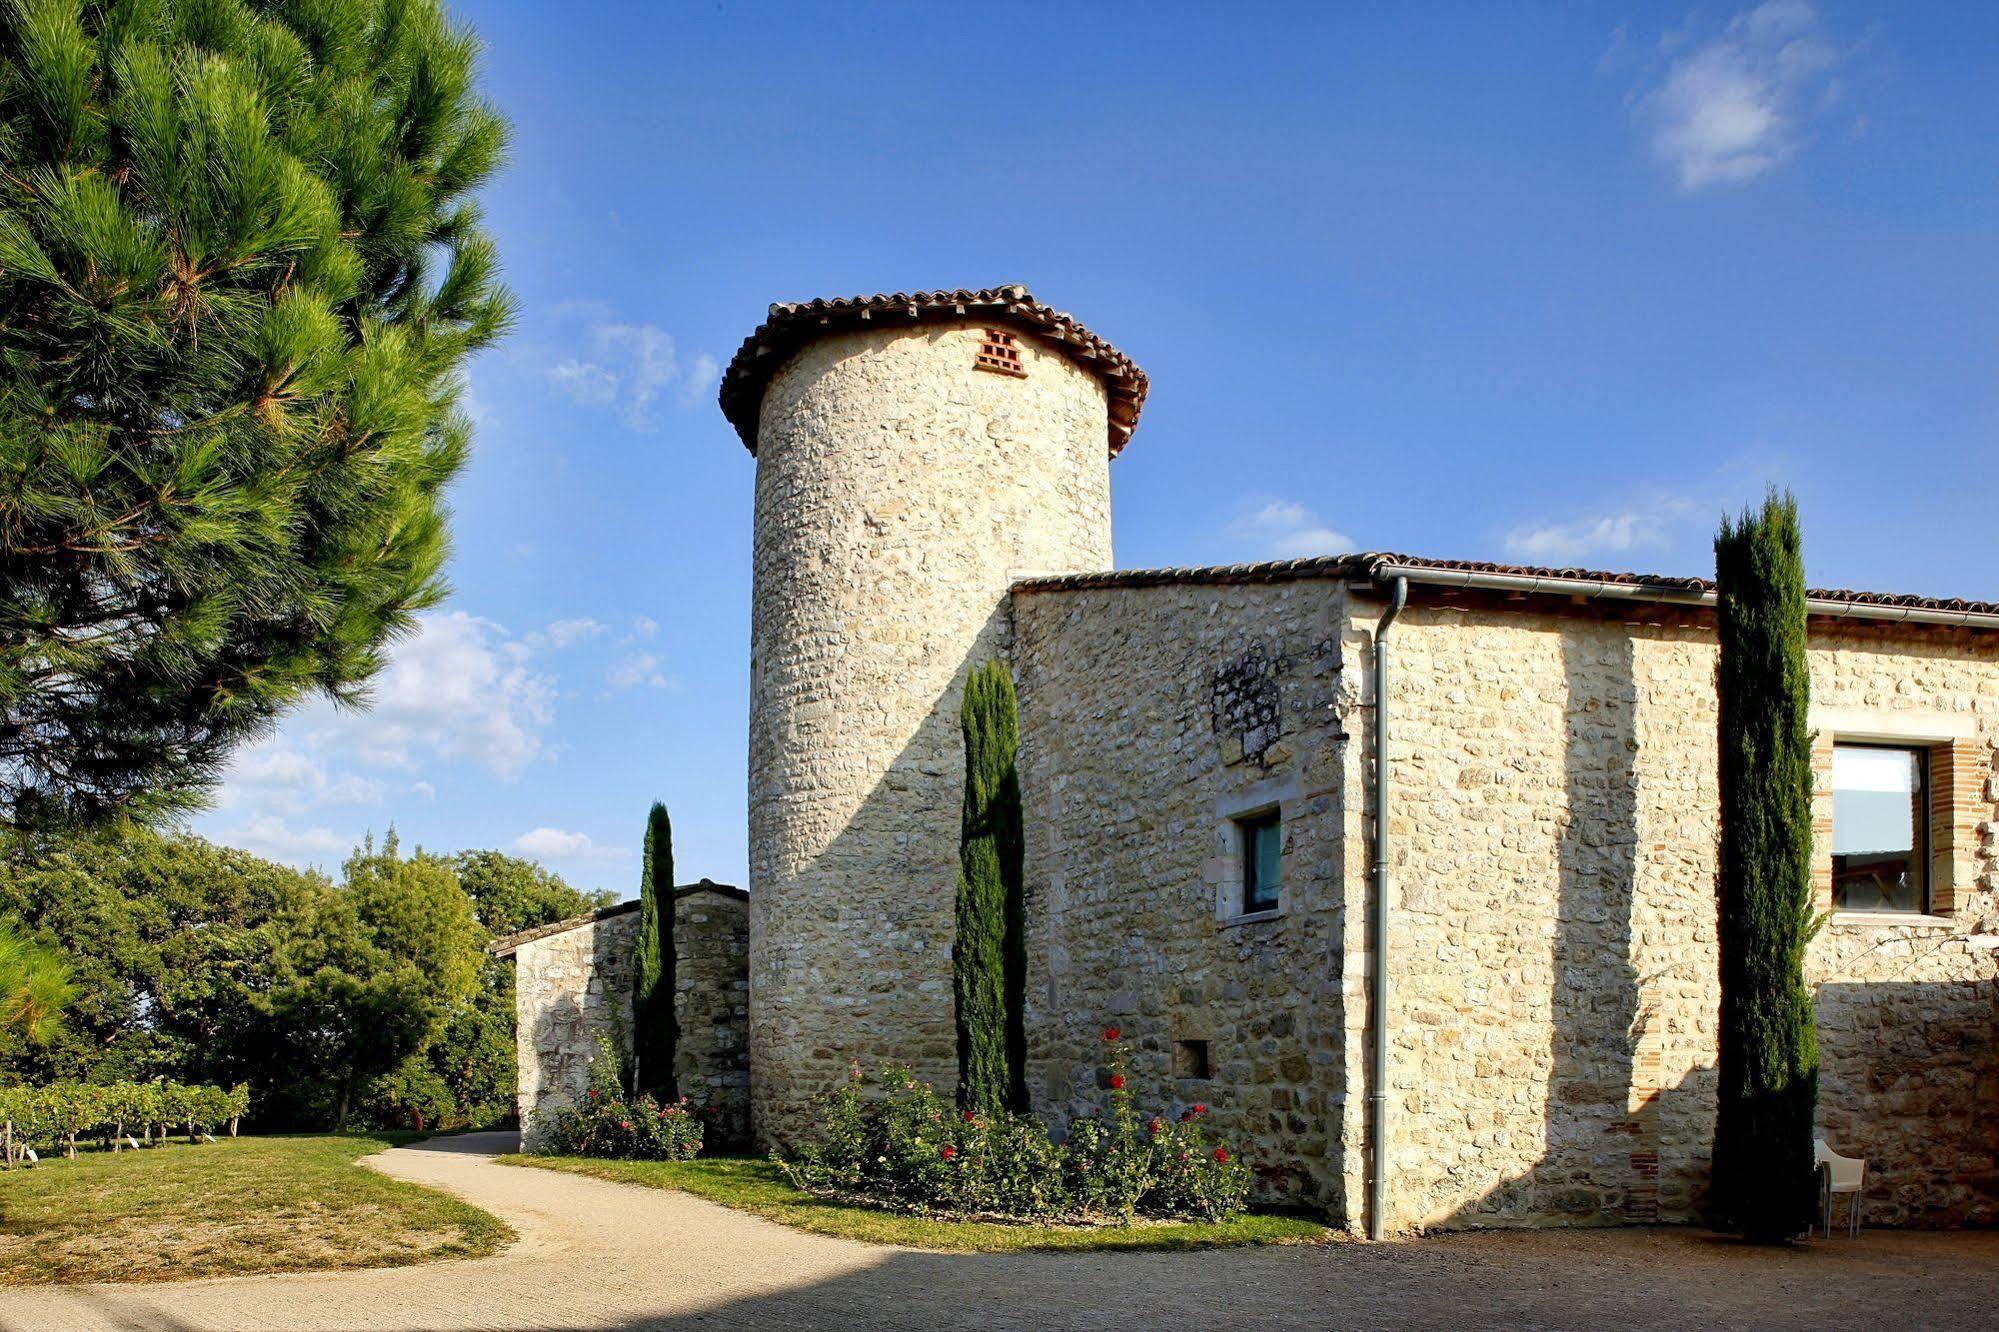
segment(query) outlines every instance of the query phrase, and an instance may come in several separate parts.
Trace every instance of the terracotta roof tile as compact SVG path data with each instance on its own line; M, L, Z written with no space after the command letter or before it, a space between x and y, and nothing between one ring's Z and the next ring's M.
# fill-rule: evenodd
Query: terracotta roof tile
M1128 356L1066 314L1038 302L1024 286L1010 285L992 288L886 293L770 305L767 319L744 341L722 375L719 393L720 408L754 455L761 402L769 381L800 347L826 334L867 326L884 326L890 319L920 321L976 319L1025 331L1100 377L1109 395L1109 452L1115 457L1130 440L1149 388L1147 376Z

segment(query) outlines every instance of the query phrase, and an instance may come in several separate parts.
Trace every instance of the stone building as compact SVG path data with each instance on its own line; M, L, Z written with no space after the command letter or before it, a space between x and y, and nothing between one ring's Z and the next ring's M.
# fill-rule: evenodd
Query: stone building
M494 940L488 951L515 962L517 1101L526 1146L537 1147L548 1116L578 1101L586 1090L600 1034L625 1052L630 1050L633 976L640 903L633 900ZM715 1111L724 1142L747 1142L749 1123L747 905L744 890L704 880L675 890L676 1013L681 1031L675 1073Z
M954 1079L950 952L963 755L956 714L967 669L992 656L1009 663L1019 690L1027 852L1030 1090L1051 1123L1100 1104L1097 1031L1115 1022L1137 1043L1133 1087L1151 1104L1206 1103L1217 1129L1249 1149L1267 1195L1313 1202L1356 1230L1673 1220L1697 1216L1705 1191L1715 1103L1717 798L1713 588L1700 580L1362 554L1233 567L1112 571L1107 467L1133 434L1148 384L1129 357L1016 286L775 305L724 373L720 405L756 459L750 726L749 1057L752 1124L761 1141L783 1144L852 1060L908 1062L944 1087ZM1822 1054L1821 1128L1840 1149L1871 1162L1870 1219L1939 1226L1999 1220L1999 910L1993 766L1999 739L1999 605L1820 590L1810 601L1822 929L1809 954Z

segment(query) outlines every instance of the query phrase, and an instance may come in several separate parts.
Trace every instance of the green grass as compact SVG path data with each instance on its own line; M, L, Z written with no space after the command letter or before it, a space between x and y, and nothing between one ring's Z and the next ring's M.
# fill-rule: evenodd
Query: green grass
M683 1163L509 1154L498 1159L505 1164L563 1171L621 1183L677 1190L813 1233L864 1242L929 1250L975 1252L1145 1250L1179 1250L1220 1246L1323 1242L1333 1234L1320 1223L1298 1216L1254 1213L1228 1223L1142 1223L1127 1227L1072 1227L932 1220L818 1198L793 1186L769 1160L718 1156Z
M177 1144L135 1152L82 1151L74 1162L45 1156L42 1166L0 1174L0 1285L176 1280L215 1276L388 1266L490 1254L513 1236L499 1219L446 1195L357 1166L356 1159L415 1138L409 1134L246 1137L198 1146Z

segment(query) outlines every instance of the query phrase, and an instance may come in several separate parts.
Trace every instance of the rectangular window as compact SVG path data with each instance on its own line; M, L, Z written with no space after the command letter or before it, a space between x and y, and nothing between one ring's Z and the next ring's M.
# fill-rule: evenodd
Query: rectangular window
M1192 1039L1172 1041L1172 1058L1173 1076L1180 1080L1206 1080L1212 1077L1208 1041L1204 1039Z
M1848 744L1834 746L1832 769L1833 805L1832 855L1833 903L1836 909L1919 913L1929 910L1931 853L1928 754L1925 748Z
M1245 913L1276 909L1280 903L1282 834L1280 813L1274 810L1239 820L1243 863L1243 909Z

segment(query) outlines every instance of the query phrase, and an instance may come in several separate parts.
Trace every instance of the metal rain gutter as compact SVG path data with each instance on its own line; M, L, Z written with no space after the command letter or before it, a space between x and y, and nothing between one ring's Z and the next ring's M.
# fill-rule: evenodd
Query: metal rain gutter
M1712 609L1718 601L1716 592L1601 580L1444 569L1384 562L1370 571L1378 581L1401 579L1425 585L1556 596L1582 596L1590 599L1640 601ZM1999 614L1807 597L1807 614L1830 618L1941 625L1999 632Z
M1388 1075L1389 923L1389 859L1388 666L1387 633L1407 602L1408 580L1397 574L1390 574L1386 590L1390 601L1373 632L1374 747L1374 807L1370 975L1372 1022L1371 1065L1369 1100L1372 1125L1368 1220L1369 1239L1380 1240L1384 1235L1389 1155L1387 1079Z

